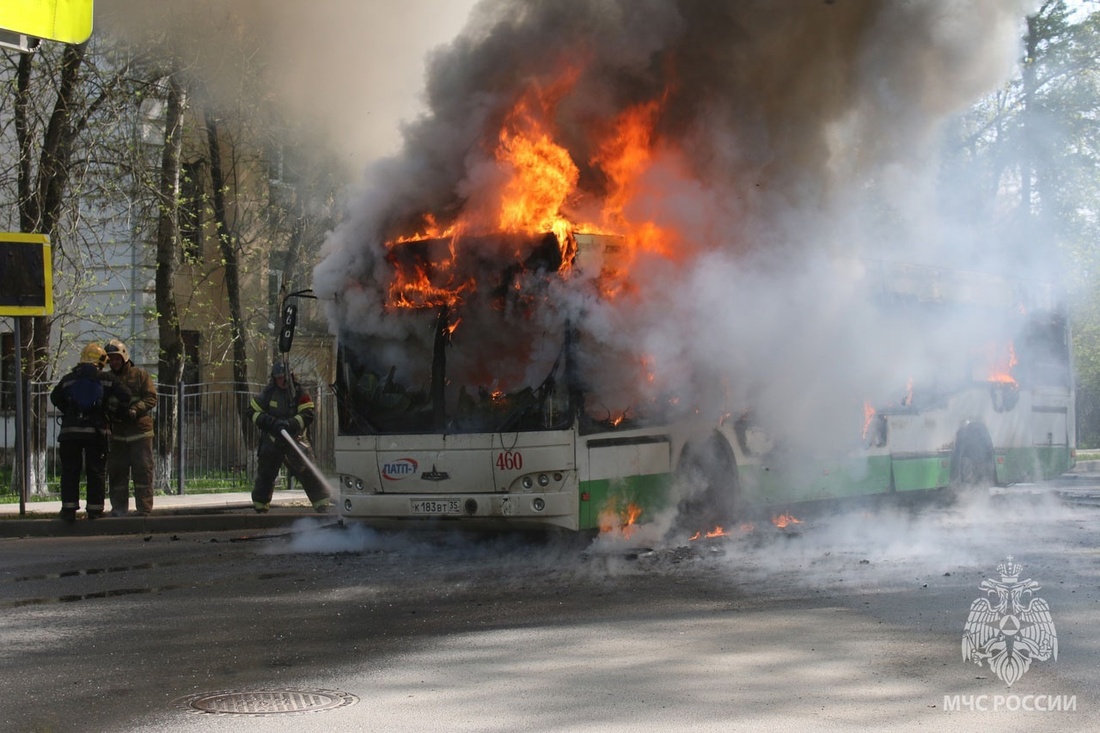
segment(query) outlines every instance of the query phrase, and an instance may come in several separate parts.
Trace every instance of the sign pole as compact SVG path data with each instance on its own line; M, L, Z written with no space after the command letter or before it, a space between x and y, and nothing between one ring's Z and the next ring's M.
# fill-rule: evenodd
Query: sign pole
M15 362L15 421L18 463L20 479L18 485L20 504L20 518L25 517L28 494L28 440L24 410L24 381L21 342L21 317L13 317L14 352Z
M29 472L31 451L29 416L30 395L24 391L27 385L23 360L21 327L23 317L47 316L53 314L52 251L48 235L16 232L0 232L0 316L12 317L13 323L15 369L15 398L16 456L20 477L18 488L20 496L20 517L25 516L30 484Z

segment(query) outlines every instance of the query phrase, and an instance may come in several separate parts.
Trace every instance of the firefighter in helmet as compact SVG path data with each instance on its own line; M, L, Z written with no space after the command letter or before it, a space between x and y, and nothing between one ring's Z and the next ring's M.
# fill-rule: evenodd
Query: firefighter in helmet
M315 405L308 391L297 381L285 362L277 361L272 368L269 384L251 401L252 419L261 432L257 457L257 469L252 496L254 508L257 513L264 513L269 510L276 479L281 466L285 465L292 476L301 483L315 510L323 514L331 505L329 488L307 464L315 460L306 434L315 417Z
M131 476L133 480L133 490L136 514L146 517L153 509L154 460L153 451L154 426L152 413L157 403L156 387L150 375L132 362L128 349L122 341L114 338L104 347L111 372L131 391L131 400L122 409L118 418L113 424L108 465L109 494L112 516L125 516L128 512Z
M61 465L60 487L62 503L60 518L67 522L74 522L79 505L81 473L85 474L86 488L86 517L91 520L104 514L105 482L110 433L110 422L121 406L130 403L130 391L110 372L102 369L108 359L103 347L93 342L84 347L77 365L61 378L50 394L51 403L62 412L58 441L59 457Z

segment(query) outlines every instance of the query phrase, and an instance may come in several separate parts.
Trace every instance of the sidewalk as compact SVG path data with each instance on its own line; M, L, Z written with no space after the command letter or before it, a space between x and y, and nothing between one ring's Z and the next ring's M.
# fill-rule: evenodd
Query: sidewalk
M304 517L322 518L327 522L341 521L335 506L327 514L319 515L313 511L303 490L274 492L269 514L255 514L249 492L155 496L153 513L147 517L131 516L119 518L106 517L93 521L86 520L82 510L74 524L66 524L58 518L61 507L61 501L28 502L21 517L19 503L0 504L0 538L63 536L78 536L262 529L286 527ZM1061 495L1075 495L1074 479L1100 475L1100 461L1082 461L1061 479L1054 479L1047 486ZM1100 500L1095 488L1083 488L1082 498Z
M334 507L324 516L314 512L304 492L298 491L276 491L273 496L270 513L258 514L253 511L250 492L154 496L154 510L150 516L105 517L92 521L86 520L82 508L75 523L67 524L58 518L61 507L61 501L26 502L24 515L20 515L20 503L0 504L0 538L21 537L72 536L262 529L288 526L302 517L321 517L337 522L339 516Z

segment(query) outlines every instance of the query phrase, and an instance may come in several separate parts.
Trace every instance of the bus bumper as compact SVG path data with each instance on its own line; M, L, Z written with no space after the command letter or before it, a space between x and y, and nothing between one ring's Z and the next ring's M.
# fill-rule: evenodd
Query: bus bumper
M429 521L433 523L452 522L466 526L504 527L515 526L551 526L578 530L577 509L578 498L575 494L557 493L420 495L412 494L362 494L352 493L340 495L339 507L342 518L353 520L361 520L369 524L390 525Z

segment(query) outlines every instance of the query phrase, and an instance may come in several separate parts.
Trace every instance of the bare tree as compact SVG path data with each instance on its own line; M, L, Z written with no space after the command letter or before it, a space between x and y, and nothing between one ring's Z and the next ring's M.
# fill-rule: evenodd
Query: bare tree
M34 86L31 81L36 67L34 54L22 54L18 60L15 81L13 113L17 144L17 203L20 231L45 234L55 240L60 236L59 224L68 203L66 196L73 173L73 156L77 141L99 109L116 91L122 80L121 71L91 95L87 94L82 73L86 55L86 44L64 46L54 83ZM50 373L49 353L52 319L47 316L22 317L21 324L22 349L27 361L19 366L33 383L44 381ZM44 461L46 438L46 395L38 394L29 405L30 442L32 461L26 483L37 493L45 492ZM38 124L33 111L37 108L33 95L45 88L55 89L51 110L44 124ZM53 71L47 64L40 64L46 73Z
M231 364L234 384L242 394L249 391L249 370L263 363L277 313L276 279L304 289L342 178L332 166L321 189L302 176L290 184L272 172L275 161L301 141L290 141L288 126L272 110L263 71L245 32L230 43L215 44L196 27L191 41L157 27L121 39L104 26L86 46L45 45L35 56L3 57L0 70L11 82L0 101L0 137L13 142L11 154L0 148L0 203L12 204L0 217L9 219L8 227L51 235L56 273L65 280L54 296L67 312L20 320L25 373L32 382L47 382L59 358L72 354L73 342L91 332L156 343L157 379L163 384L179 384L188 359L184 328L201 336L201 362L218 371ZM176 441L178 400L162 398L158 423L159 485L165 486ZM45 491L46 403L41 397L31 407L33 474L28 482L38 492ZM197 245L181 231L181 204L199 202L206 207ZM91 311L106 279L112 282L109 308ZM201 191L190 200L180 181L201 179ZM145 296L155 294L155 308L146 305ZM228 65L224 53L238 55Z
M247 335L242 322L240 271L238 252L238 238L234 225L228 220L226 198L229 189L221 159L219 128L216 114L208 107L204 112L212 186L213 210L217 241L224 270L225 294L228 302L230 317L229 326L233 352L232 365L235 386L239 393L247 390Z
M174 285L181 254L179 230L181 149L183 141L183 126L187 97L186 91L174 72L167 76L167 92L163 147L160 166L160 182L158 191L159 211L156 241L156 260L155 293L159 341L158 375L162 384L181 385L184 357L178 309L175 296ZM159 399L161 415L157 435L157 449L162 459L159 464L162 470L157 478L158 485L167 486L175 438L176 415L180 407L180 394L162 394Z

